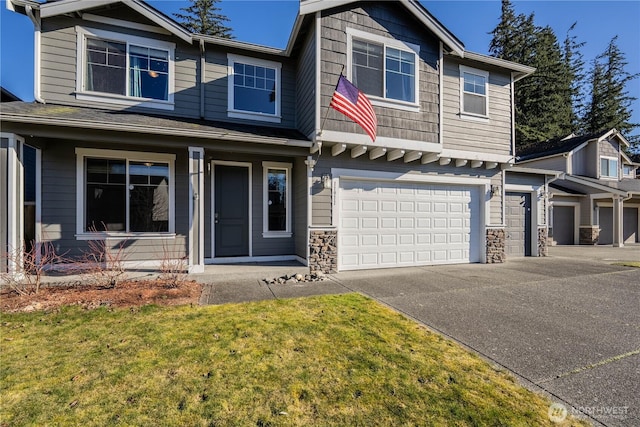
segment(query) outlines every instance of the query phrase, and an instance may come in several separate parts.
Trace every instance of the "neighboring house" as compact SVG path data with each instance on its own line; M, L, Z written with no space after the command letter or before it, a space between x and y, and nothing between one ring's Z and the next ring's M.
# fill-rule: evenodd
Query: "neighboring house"
M633 162L622 149L630 144L618 130L612 129L590 135L578 136L572 135L566 138L551 140L518 153L517 166L527 168L550 169L566 173L562 179L556 180L549 185L550 197L550 234L555 244L610 244L621 247L624 243L640 243L640 180L636 180L640 164Z
M92 2L9 0L9 7L32 18L35 28L35 103L12 103L2 109L2 148L10 176L3 178L10 235L3 237L10 248L23 239L17 231L24 215L19 208L22 187L20 147L34 147L37 161L36 240L54 242L57 250L78 255L92 239L105 239L112 247L126 241L127 261L133 266L157 266L165 248L187 258L190 271L200 271L209 263L297 259L323 271L471 262L502 262L505 257L505 225L510 219L505 207L506 170L514 163L514 82L535 71L529 67L467 51L461 42L416 1L376 2L302 0L288 45L284 50L191 33L141 0ZM533 215L509 232L514 256L544 254L546 227L544 177L523 173L513 188L528 197ZM342 69L346 77L369 96L378 118L377 138L374 143L354 122L328 107Z

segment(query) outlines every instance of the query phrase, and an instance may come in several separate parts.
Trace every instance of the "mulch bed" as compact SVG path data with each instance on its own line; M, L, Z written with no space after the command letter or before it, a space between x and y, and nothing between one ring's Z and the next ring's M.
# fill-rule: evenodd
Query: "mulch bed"
M41 288L38 292L27 295L20 295L11 289L3 289L0 293L0 312L11 312L51 311L65 305L78 305L87 309L93 309L106 306L111 307L135 307L149 304L162 305L173 305L198 304L202 289L202 284L194 281L181 281L177 283L170 283L159 280L139 280L123 281L115 287L110 288L94 285L52 285Z

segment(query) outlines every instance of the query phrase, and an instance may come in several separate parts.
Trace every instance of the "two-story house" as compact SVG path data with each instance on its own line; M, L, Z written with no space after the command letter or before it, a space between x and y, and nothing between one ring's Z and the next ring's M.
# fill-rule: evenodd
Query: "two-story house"
M209 263L296 259L323 271L455 263L504 261L507 190L510 184L505 172L514 162L514 82L533 72L532 68L464 50L464 45L417 1L377 2L303 0L286 49L279 49L191 33L143 1L52 1L10 0L8 6L32 19L35 30L35 103L4 103L2 110L2 161L8 172L2 176L3 222L9 231L3 238L5 247L15 247L22 240L23 147L33 147L36 161L36 240L54 242L59 251L79 254L90 240L105 239L113 248L125 241L127 262L137 266L156 266L168 247L176 257L187 257L190 271L200 271ZM515 254L538 255L540 236L546 236L545 179L537 177L532 183L513 183L514 197L528 197L530 216L513 230ZM368 95L378 119L377 137L373 143L357 124L328 106L341 73Z
M564 172L564 176L548 185L551 196L550 205L550 233L555 244L612 244L619 247L626 243L640 242L640 180L635 179L639 164L633 162L622 149L630 144L618 130L612 129L590 135L580 136L571 135L567 137L551 140L518 153L518 166L557 170Z

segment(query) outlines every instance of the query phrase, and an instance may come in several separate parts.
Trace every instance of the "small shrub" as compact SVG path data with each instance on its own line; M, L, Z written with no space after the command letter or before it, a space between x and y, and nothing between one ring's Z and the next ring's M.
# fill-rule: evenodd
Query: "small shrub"
M37 243L33 240L28 250L24 246L8 252L1 257L3 261L7 261L14 271L2 273L0 276L2 283L8 285L10 289L21 295L34 294L39 292L42 284L42 278L47 270L51 269L56 264L61 264L65 262L64 256L58 254L52 242L43 242Z
M163 243L162 250L162 254L159 279L166 283L167 287L174 288L187 281L188 267L188 260L186 255L176 257L176 254L180 252L176 246L172 248Z
M124 261L126 260L126 240L121 241L112 248L107 245L106 239L97 239L88 241L88 249L84 251L79 268L79 272L89 278L93 284L105 287L114 288L118 285L123 278L125 271Z

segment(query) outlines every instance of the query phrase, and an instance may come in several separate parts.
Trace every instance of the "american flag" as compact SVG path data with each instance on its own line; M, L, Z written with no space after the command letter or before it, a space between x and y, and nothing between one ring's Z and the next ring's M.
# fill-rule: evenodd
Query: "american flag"
M330 106L348 117L360 125L371 138L375 142L377 130L377 118L370 102L363 92L362 92L341 74L331 101Z

